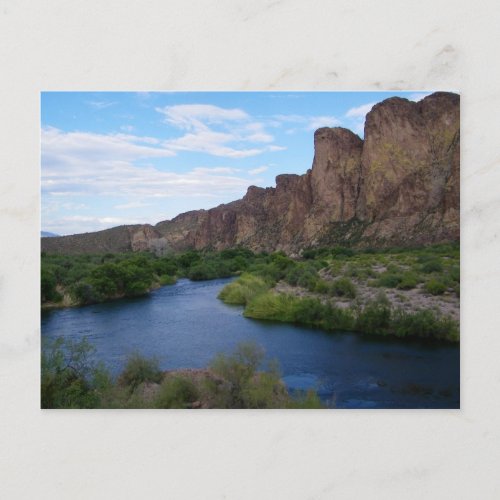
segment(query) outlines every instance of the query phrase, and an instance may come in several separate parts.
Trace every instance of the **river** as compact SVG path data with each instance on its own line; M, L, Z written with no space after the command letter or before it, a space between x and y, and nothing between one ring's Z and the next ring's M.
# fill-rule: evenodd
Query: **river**
M146 356L157 356L162 369L193 368L204 368L218 352L230 353L241 341L253 341L264 347L267 359L277 359L285 382L291 391L314 387L326 405L338 408L458 408L460 379L459 345L425 340L400 339L349 333L329 333L314 329L287 324L252 320L242 317L243 307L226 305L217 299L217 294L230 279L195 282L183 279L174 285L163 287L144 297L121 300L79 308L59 309L42 313L41 328L43 340L63 336L77 341L85 337L96 347L95 359L103 361L115 375L121 371L130 352L137 351Z

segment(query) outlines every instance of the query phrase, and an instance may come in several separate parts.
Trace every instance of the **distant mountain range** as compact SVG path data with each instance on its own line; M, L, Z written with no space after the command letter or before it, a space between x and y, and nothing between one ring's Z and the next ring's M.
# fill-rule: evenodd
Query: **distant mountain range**
M397 97L387 99L373 107L366 117L364 140L345 128L319 128L314 135L314 158L312 166L304 175L278 175L275 188L250 187L242 199L207 210L191 211L153 226L149 224L122 226L98 232L42 239L42 250L58 253L88 253L151 250L161 253L167 250L206 249L220 250L241 245L256 251L282 251L295 256L304 248L319 246L336 245L364 247L412 246L459 240L460 229L460 97L454 93L436 92L417 102Z
M60 237L60 235L53 233L45 231L41 231L41 237Z

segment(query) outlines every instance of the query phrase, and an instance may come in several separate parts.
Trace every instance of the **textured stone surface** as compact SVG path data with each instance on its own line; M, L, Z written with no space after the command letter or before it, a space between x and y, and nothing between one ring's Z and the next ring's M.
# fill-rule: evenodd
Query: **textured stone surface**
M460 156L460 142L459 95L437 92L417 103L395 97L376 104L366 117L364 141L349 130L339 127L318 129L314 135L315 153L312 168L303 175L278 175L275 188L249 187L245 196L240 200L211 209L188 212L156 225L123 226L100 232L56 238L42 238L42 250L67 253L159 249L184 250L190 248L219 250L241 244L257 251L282 250L293 255L305 248L317 245L402 246L459 240Z

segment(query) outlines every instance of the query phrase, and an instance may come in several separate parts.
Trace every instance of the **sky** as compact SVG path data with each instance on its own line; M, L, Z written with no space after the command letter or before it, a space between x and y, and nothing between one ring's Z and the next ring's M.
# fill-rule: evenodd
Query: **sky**
M101 230L123 224L156 223L190 210L206 209L241 198L249 186L274 187L276 175L286 173L304 174L312 165L314 130L326 126L343 126L362 137L365 117L374 104L392 96L398 96L417 101L431 92L41 92L41 158L42 230L64 235Z

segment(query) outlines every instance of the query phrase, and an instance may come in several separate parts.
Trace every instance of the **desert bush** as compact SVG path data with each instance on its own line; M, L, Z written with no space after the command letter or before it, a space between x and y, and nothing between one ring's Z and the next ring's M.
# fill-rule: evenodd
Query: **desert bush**
M317 293L324 294L328 294L330 290L330 284L326 281L322 279L318 279L316 283L313 291Z
M425 283L424 287L425 291L433 295L441 295L445 292L447 288L445 284L441 281L437 279L433 278L430 279L430 280Z
M424 263L423 263L421 267L421 271L425 273L441 272L443 271L443 267L441 262L439 258L434 257L428 260Z
M95 349L85 339L79 342L59 338L42 346L41 367L41 408L91 408L99 406L99 394L110 382L109 374L100 366L90 360Z
M350 310L337 307L330 304L323 304L318 299L312 298L300 298L284 294L279 294L268 292L257 297L248 304L244 312L244 316L256 319L261 319L294 323L331 330L347 330L352 329L353 323L353 317Z
M136 352L129 355L129 356L124 369L118 379L118 383L123 386L129 387L131 391L135 390L141 383L150 382L159 383L162 379L162 373L159 368L159 363L157 359L152 358L148 359Z
M164 286L168 285L172 285L176 283L177 281L176 277L169 275L165 274L160 276L159 277L159 281L160 285Z
M257 371L264 359L264 350L255 343L241 343L231 355L219 354L210 365L212 370L219 378L219 384L209 379L205 386L209 400L213 401L213 407L222 408L285 408L293 403L285 386L281 381L279 369L277 362L270 362L265 371Z
M290 400L286 407L290 409L321 409L325 406L322 404L317 392L312 389L308 389L305 393L295 392L293 395L293 399Z
M225 286L218 295L218 298L229 304L238 304L245 305L252 299L269 288L269 286L263 278L245 273L235 281Z
M244 316L256 319L262 319L289 322L295 322L295 307L299 299L287 294L279 294L271 292L265 292L254 297L247 305L244 312Z
M197 281L213 279L218 276L215 267L212 263L208 263L202 262L204 263L199 263L191 267L187 272L187 277L193 281Z
M331 283L330 288L330 294L334 296L340 297L355 298L356 296L356 288L350 279L344 277L337 279Z
M258 367L264 357L264 352L262 348L256 344L252 343L242 343L236 349L233 355L218 354L210 365L212 371L227 382L223 389L224 393L225 404L230 407L235 408L242 408L246 407L245 392L251 379L253 378Z
M62 299L61 295L56 291L57 280L55 276L54 268L51 266L42 266L41 271L41 302L52 301L56 302Z
M326 303L323 310L323 315L320 323L316 325L328 331L352 331L354 326L354 317L351 309L343 309Z
M403 290L407 290L415 288L419 282L419 279L417 274L413 272L409 271L411 272L405 272L401 277L401 281L397 284L396 288Z
M168 376L162 383L160 387L159 392L154 402L154 406L157 408L187 408L199 398L199 392L195 384L190 380L181 376Z
M413 336L454 341L459 341L459 330L458 323L451 318L440 315L431 310L422 310L410 313L406 312L401 309L396 309L393 313L391 328L391 333L400 337Z
M373 334L385 335L389 333L389 329L391 321L391 309L389 303L379 299L371 302L364 306L358 313L355 322L355 329L361 332Z
M454 266L450 268L450 272L449 273L452 280L458 283L460 282L460 267L458 266Z
M403 276L400 274L396 274L389 272L384 272L377 281L377 286L388 288L396 288L403 280Z

